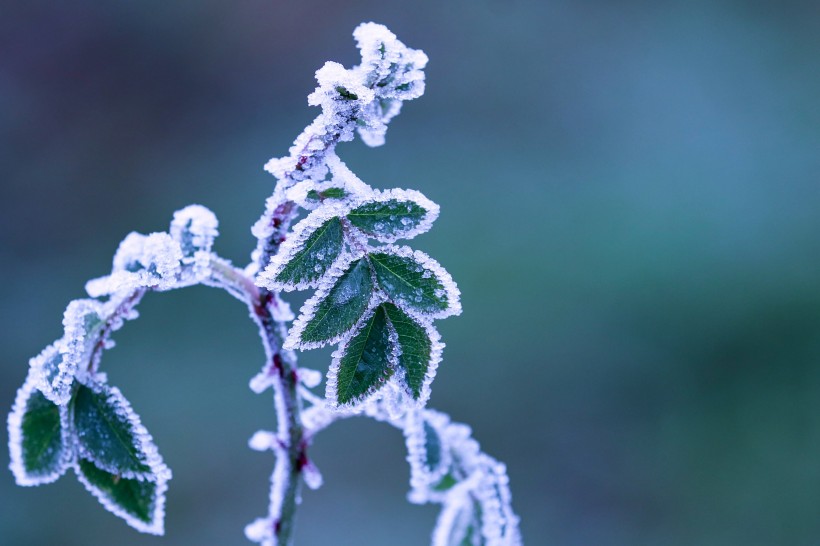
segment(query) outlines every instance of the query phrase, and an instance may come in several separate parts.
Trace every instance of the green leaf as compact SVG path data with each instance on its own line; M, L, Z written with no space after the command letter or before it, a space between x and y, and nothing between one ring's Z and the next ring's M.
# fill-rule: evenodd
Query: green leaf
M442 492L446 491L450 489L458 483L458 481L451 473L447 473L434 487L433 485L433 490L438 492Z
M372 265L379 285L387 294L393 302L407 309L411 309L421 313L435 317L447 316L452 308L448 291L439 276L443 272L427 267L420 257L424 254L406 252L401 254L395 253L378 252L369 255L369 259ZM428 257L425 261L433 262Z
M365 203L348 212L347 217L351 224L369 236L384 242L391 242L399 238L409 238L421 231L417 229L425 223L425 228L429 228L430 222L426 221L430 211L411 199L390 198L383 200L379 200Z
M157 510L157 505L163 501L158 493L159 488L156 481L145 479L125 478L98 468L93 462L80 458L77 467L78 476L91 493L95 495L105 508L126 520L127 523L141 531L162 534L161 510Z
M327 199L343 199L348 193L342 188L332 187L324 190L318 191L314 189L309 190L306 195L306 199L313 201L323 201Z
M439 467L442 461L442 449L441 440L436 430L426 421L424 421L423 426L425 441L425 464L429 471L433 472Z
M38 390L34 386L34 379L30 376L18 392L14 407L8 419L11 460L11 468L19 485L37 485L54 481L62 475L71 462L72 453L63 424L65 422L62 415L64 409L50 401Z
M309 311L304 313L292 330L291 336L305 347L318 346L338 338L352 329L359 320L367 308L373 293L373 285L370 269L366 260L361 259L353 261L324 296L319 292L304 305Z
M433 354L431 340L426 329L396 306L386 302L383 306L397 336L400 353L398 364L404 371L404 380L416 400L421 398L426 376Z
M358 96L356 94L341 86L337 86L336 89L337 93L339 93L340 97L345 100L358 100Z
M380 305L369 318L365 320L359 330L342 350L342 355L339 361L336 379L336 403L346 404L358 402L380 387L394 373L391 365L392 353L392 345L385 311Z
M152 473L143 445L150 441L138 418L117 388L97 384L92 387L80 385L73 399L73 420L79 444L81 455L94 461L97 466L109 472L127 477L144 476Z
M282 266L273 274L273 280L278 284L284 287L300 289L306 288L322 277L341 252L343 247L343 233L341 221L338 217L333 217L323 223L312 232Z

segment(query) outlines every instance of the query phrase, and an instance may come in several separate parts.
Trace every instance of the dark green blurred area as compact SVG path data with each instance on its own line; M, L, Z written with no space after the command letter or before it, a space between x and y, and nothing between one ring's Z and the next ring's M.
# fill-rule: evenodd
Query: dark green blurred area
M348 143L338 151L358 175L376 187L416 187L443 207L435 229L412 243L447 266L463 291L464 315L439 323L447 347L430 404L469 424L486 451L507 463L525 542L532 545L816 545L820 537L820 2L485 1L383 2L17 2L5 0L0 11L0 259L2 263L0 406L7 412L32 356L61 334L61 312L89 278L107 273L116 244L130 231L164 231L174 210L192 202L212 207L222 222L217 251L243 264L254 243L249 232L274 181L260 169L268 158L285 154L294 137L318 112L305 104L315 71L327 60L357 62L351 31L360 21L379 21L430 56L427 93L393 121L383 149ZM175 474L170 486L165 539L140 535L103 510L70 474L55 484L27 490L15 486L10 472L0 472L0 543L12 545L242 545L242 527L265 511L272 457L245 447L254 430L274 427L271 399L246 388L264 358L246 309L221 292L197 288L145 298L139 320L124 327L103 366L142 416ZM352 419L321 434L312 451L327 483L319 492L305 492L296 535L302 545L417 545L427 543L437 510L407 504L408 474L402 435L378 423ZM326 370L329 350L304 354L304 365Z

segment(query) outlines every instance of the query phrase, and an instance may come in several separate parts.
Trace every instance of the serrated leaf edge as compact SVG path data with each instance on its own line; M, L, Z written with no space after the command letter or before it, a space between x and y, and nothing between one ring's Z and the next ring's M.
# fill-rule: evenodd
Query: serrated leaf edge
M387 313L388 326L395 335L398 352L395 375L403 391L407 396L411 404L420 409L425 406L431 395L431 385L436 375L438 367L441 361L445 344L441 342L441 336L431 321L422 319L397 305L399 309L423 328L431 344L430 354L424 380L421 387L419 397L416 398L406 379L406 370L399 364L398 359L401 355L402 349L397 332L389 315Z
M443 498L444 494L431 490L444 476L448 471L452 462L452 455L445 436L446 427L450 424L450 418L445 414L432 410L422 411L408 412L404 429L405 441L408 452L407 458L411 471L410 483L411 487L411 493L409 497L412 502L420 504L432 500L437 496ZM439 438L441 455L441 459L436 469L430 471L426 463L426 433L424 429L425 422L435 431Z
M322 225L335 217L343 217L347 207L334 203L319 207L293 227L291 235L282 243L277 254L272 257L270 262L266 267L257 277L255 282L258 286L272 290L290 291L316 288L340 262L345 254L344 244L339 254L322 274L316 279L308 282L286 283L276 280L276 278L295 256L299 252L303 249L305 243Z
M164 535L164 521L167 483L171 476L170 470L165 467L165 472L161 472L148 476L126 478L148 481L155 483L154 504L150 522L145 522L137 518L122 508L86 478L79 466L79 459L73 463L72 467L78 479L85 489L95 497L105 509L124 520L128 525L141 532L157 535ZM84 457L88 461L99 468L96 462ZM100 470L110 473L110 471L100 468Z
M314 317L320 303L325 299L341 277L355 260L363 259L363 251L343 252L340 258L322 279L322 283L317 290L301 307L299 315L293 323L283 344L283 348L287 350L308 350L339 343L343 339L360 324L361 318L347 331L326 340L313 342L302 341L301 337L306 327ZM368 314L384 298L379 290L374 289L367 306L363 313L362 317Z
M56 471L44 476L33 476L28 473L23 462L22 443L23 438L22 423L28 401L32 393L38 390L36 387L37 379L30 371L22 386L18 389L12 409L7 418L7 426L9 437L8 443L10 456L9 468L15 477L15 482L21 486L35 486L54 482L61 477L73 462L75 456L69 423L67 410L65 406L59 406L61 427L61 436L63 448L60 459L60 465Z
M417 190L395 188L386 190L374 190L372 194L359 199L354 202L347 213L348 215L360 207L372 203L385 203L392 200L413 202L426 211L417 225L404 230L400 230L393 235L380 235L366 232L352 224L352 228L368 237L383 243L392 243L400 239L411 239L430 230L432 225L439 215L440 207Z
M447 307L439 311L429 312L423 312L408 306L404 302L389 300L411 316L423 317L428 321L432 319L441 319L451 316L459 315L462 311L460 299L460 291L452 277L437 261L425 253L406 246L388 245L369 250L369 254L388 254L414 260L424 268L430 270L440 281L447 297ZM379 290L383 290L379 285ZM386 292L384 293L390 299Z
M165 464L155 444L151 435L142 423L140 418L118 388L96 381L87 380L82 384L97 395L104 394L106 403L114 405L114 411L127 422L135 442L140 462L149 468L149 472L142 472L120 469L101 461L85 447L78 433L77 438L77 449L79 456L95 464L99 469L112 474L118 474L125 478L134 479L146 479L156 475L167 474L169 480L172 472Z
M370 306L351 331L346 334L332 354L332 361L327 374L325 397L331 407L338 410L355 410L364 406L372 399L377 396L386 383L370 387L365 395L346 403L338 403L338 376L341 365L341 361L351 341L360 333L364 326L375 313L377 308L382 302L378 301L376 305ZM397 355L398 341L394 330L390 328L389 318L387 319L391 350L388 360L388 366L392 368L395 374L397 370Z

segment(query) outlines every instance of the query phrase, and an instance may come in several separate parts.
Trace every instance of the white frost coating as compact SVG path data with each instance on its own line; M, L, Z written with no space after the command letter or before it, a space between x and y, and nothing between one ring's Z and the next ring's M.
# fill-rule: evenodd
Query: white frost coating
M133 410L130 404L117 387L109 386L99 381L101 376L94 376L93 380L86 381L86 386L96 394L104 397L107 405L111 407L119 418L126 424L134 439L138 460L149 468L149 472L139 472L117 468L99 460L84 444L82 430L77 431L78 442L77 447L80 456L92 462L100 469L113 474L117 474L126 478L154 480L156 476L166 475L169 480L171 476L171 472L164 463L151 435L141 422L140 418Z
M191 279L184 283L181 280L183 253L180 244L167 233L161 232L144 235L132 231L121 243L115 255L111 275L91 280L86 284L86 290L93 298L136 289L142 287L162 291L189 285L197 281Z
M375 231L367 234L382 243L392 243L399 239L410 239L429 230L434 222L438 217L440 209L438 205L427 198L420 192L413 190L391 189L382 191L374 190L371 195L361 197L352 205L351 210L364 205L374 203L385 203L392 200L413 202L426 211L424 215L418 223L414 223L408 218L402 219L403 228L390 233L384 229L388 226L384 224L380 231L378 222ZM388 220L395 222L397 218L391 216ZM406 211L410 210L409 204Z
M258 518L244 528L245 537L252 542L263 544L266 546L271 546L275 545L275 540L273 537L273 529L274 525L270 519L266 518Z
M338 183L340 182L350 193L355 195L359 198L368 198L372 195L373 189L355 175L339 157L333 152L327 153L326 162L328 167L333 176L333 180Z
M407 460L411 469L411 475L410 479L411 491L408 495L410 502L421 504L441 497L431 488L440 482L449 469L452 458L448 446L444 444L443 433L450 422L448 415L432 410L421 412L408 412L404 430L405 439L408 452ZM440 459L437 465L431 470L427 460L426 444L428 440L424 425L425 421L434 430L440 440Z
M299 316L293 323L283 344L284 348L290 350L298 349L307 350L338 343L352 330L356 328L355 324L350 330L324 341L314 342L301 342L301 336L308 323L312 320L319 305L327 296L339 279L353 262L361 257L361 252L351 253L343 252L339 259L334 262L327 272L319 281L317 291L301 306ZM363 315L364 316L377 305L381 297L375 289Z
M260 430L253 435L249 441L249 446L252 450L261 452L275 449L280 443L280 442L275 433L270 431Z
M450 493L449 500L444 504L436 523L432 536L431 546L461 546L468 530L471 525L479 525L475 520L474 502L468 492L475 487L476 480L479 476L477 475L454 486Z
M410 408L415 408L419 409L424 408L431 395L431 385L436 375L438 367L442 359L443 350L446 346L441 340L441 336L431 321L419 317L410 312L406 314L424 329L431 344L430 351L430 356L418 399L414 399L414 394L407 383L406 378L406 371L402 366L397 366L396 379L403 387L406 398L406 405ZM393 332L396 329L388 317L389 326Z
M344 257L343 247L337 257L325 256L318 261L325 263L325 273L314 280L292 284L279 282L276 278L295 256L299 252L304 249L305 243L316 230L326 222L335 217L343 216L346 212L345 208L338 204L332 203L321 207L311 213L292 228L292 233L280 247L278 252L272 258L268 266L256 279L256 285L275 291L285 290L283 291L303 290L316 287L324 276Z
M7 423L9 438L8 442L10 457L9 467L15 478L16 485L25 486L34 486L53 482L63 475L65 471L72 463L74 455L68 423L68 412L65 406L60 407L61 437L62 449L58 459L58 466L51 472L44 474L33 474L28 472L23 461L22 441L23 441L22 423L28 401L33 392L36 392L37 379L30 371L24 383L18 390L12 409L8 416Z
M70 398L72 385L76 375L88 367L97 336L103 326L104 306L96 300L83 299L71 301L65 310L63 320L64 336L29 361L37 382L37 388L51 401L59 405L66 404Z
M277 322L289 322L294 320L295 316L292 311L289 303L280 298L279 293L275 292L273 295L273 299L271 304L269 307L273 320Z
M432 312L421 312L415 309L411 304L402 299L392 300L404 311L423 322L435 319L440 319L460 314L462 310L460 299L460 291L449 273L435 260L423 252L404 246L389 245L376 249L373 253L384 253L412 259L418 264L417 272L423 271L422 275L434 275L442 285L441 292L436 294L438 297L446 296L448 306L444 309Z
M276 523L281 518L283 487L288 477L288 454L278 447L273 450L276 455L276 463L270 479L271 484L268 516L264 518L258 518L245 527L246 538L263 546L277 546L277 541L275 533Z
M171 476L171 472L167 468L145 480L155 483L154 502L149 523L135 517L123 509L117 504L103 491L98 488L86 479L79 467L79 462L75 462L73 467L78 479L84 486L103 506L107 510L124 520L128 525L141 532L156 535L164 535L164 523L167 483Z
M342 404L338 404L338 376L340 369L341 361L351 342L364 328L375 312L376 308L381 302L379 298L374 298L366 311L352 330L351 330L339 340L339 346L332 354L332 361L327 374L325 397L329 406L337 410L348 411L355 411L366 406L370 400L377 396L382 397L384 388L389 382L382 382L370 387L366 393L361 397ZM398 346L395 331L389 333L391 352L388 356L388 364L391 369L395 370L397 366Z
M338 63L329 62L316 72L318 87L308 97L308 104L322 106L322 112L295 140L286 157L270 159L264 169L288 184L307 179L322 181L326 172L323 156L339 142L351 140L356 129L367 145L376 146L383 144L388 122L400 111L402 101L415 99L424 93L424 68L428 60L422 51L408 48L385 27L374 23L364 23L355 29L354 36L362 56L361 64L348 70Z
M300 207L306 210L313 210L322 206L326 203L349 203L353 195L344 185L343 181L339 179L331 179L322 181L306 180L296 184L285 191L285 198L294 202ZM314 191L320 194L332 188L337 188L345 191L344 197L327 197L322 200L310 198L308 195L310 191Z
M306 484L310 489L315 490L319 489L323 484L323 477L317 466L309 459L306 464L302 468L302 476Z
M322 373L317 370L312 369L308 368L298 368L297 375L302 384L309 388L313 388L318 386L321 382L322 378Z
M183 263L191 263L195 261L194 256L195 252L203 252L207 255L211 252L214 241L218 234L218 221L214 213L202 205L193 204L175 212L169 230L170 236L180 244L184 253Z
M365 77L365 82L376 90L375 100L362 106L362 116L363 126L359 126L359 133L365 144L375 147L384 144L387 125L392 118L399 113L402 101L417 98L424 93L424 68L429 60L422 51L408 48L390 31L384 26L372 22L359 25L354 32L354 37L361 52L362 62L356 70Z
M481 532L488 545L509 546L521 544L521 539L518 527L519 519L511 509L511 494L509 490L509 480L506 473L506 467L485 454L482 458L483 478L480 484L476 489L476 496L481 506L482 520Z
M99 501L106 509L125 520L127 524L142 532L158 535L164 534L164 511L167 483L172 477L171 471L164 463L147 429L143 426L139 417L133 410L128 402L116 387L110 387L102 382L105 378L103 374L98 374L88 381L86 386L96 393L105 395L107 403L113 407L117 415L128 423L136 444L141 462L149 467L149 472L141 473L113 468L96 459L83 445L82 434L78 434L77 448L80 456L94 464L98 469L130 479L145 480L155 483L154 503L149 523L139 520L121 508L103 491L97 488L84 477L79 467L79 462L75 463L74 468L79 480Z
M40 353L29 360L30 369L37 388L50 400L57 404L65 404L70 396L70 387L75 375L67 369L59 349L63 340L61 339L48 346Z

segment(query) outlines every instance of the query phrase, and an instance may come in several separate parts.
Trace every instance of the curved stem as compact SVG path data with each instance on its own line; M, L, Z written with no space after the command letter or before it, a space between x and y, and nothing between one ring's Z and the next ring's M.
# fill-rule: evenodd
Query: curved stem
M251 317L258 326L266 357L264 372L273 388L277 420L277 460L271 485L269 515L272 535L278 546L292 545L295 516L301 485L300 477L307 460L306 450L307 444L301 419L302 403L298 392L299 380L295 354L282 348L287 329L283 321L278 318L281 314L277 308L283 304L277 294L266 289L256 287L252 280L241 270L220 259L214 259L210 264L216 283L244 301L248 305ZM285 207L285 216L279 218L277 229L288 230L292 214L290 207Z

